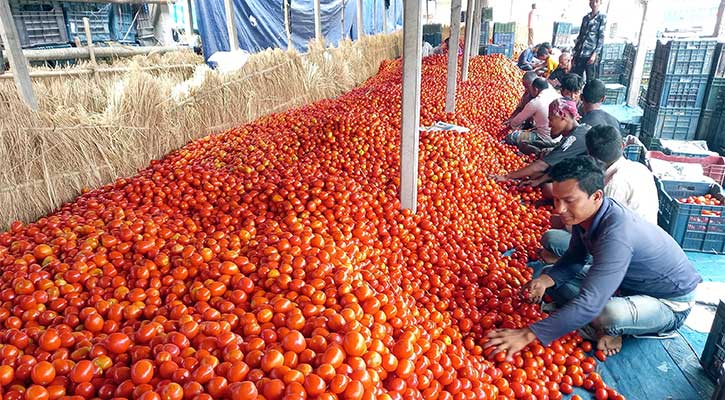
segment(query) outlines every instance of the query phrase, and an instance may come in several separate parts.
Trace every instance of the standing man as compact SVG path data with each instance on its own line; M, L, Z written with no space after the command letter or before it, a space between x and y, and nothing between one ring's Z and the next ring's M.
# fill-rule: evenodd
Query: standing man
M534 25L536 22L537 17L536 12L536 3L531 3L531 9L528 16L528 46L530 47L534 45Z
M603 46L607 20L606 15L600 12L600 8L602 0L589 0L590 7L592 11L583 17L580 29L573 52L573 68L572 72L586 78L586 83L595 78L599 62L598 56Z
M562 258L547 272L529 282L525 287L530 301L538 303L547 291L561 307L544 319L522 329L500 329L489 333L487 347L496 346L495 352L506 352L508 360L537 338L545 346L574 329L586 327L589 332L594 332L598 342L596 347L611 356L621 349L623 335L663 334L676 330L683 324L695 302L695 289L702 279L675 240L658 226L644 221L634 213L616 201L604 195L604 173L590 157L578 157L565 160L553 166L549 173L553 181L553 193L557 210L565 224L573 226L570 246ZM582 272L589 253L594 261L582 280L578 275Z

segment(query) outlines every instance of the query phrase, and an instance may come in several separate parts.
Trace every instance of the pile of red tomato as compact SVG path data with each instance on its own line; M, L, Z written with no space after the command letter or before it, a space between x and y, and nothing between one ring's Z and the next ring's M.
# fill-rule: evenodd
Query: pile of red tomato
M578 385L595 391L597 399L622 399L594 372L591 344L572 333L546 347L535 343L509 361L483 347L485 333L496 327L520 327L543 317L538 306L525 302L519 289L532 275L526 265L548 223L549 212L531 206L539 194L497 184L487 176L521 166L524 161L499 141L501 125L521 96L520 72L501 56L474 58L469 81L459 85L457 113L444 113L446 56L433 56L423 61L422 125L444 120L471 128L469 133L438 132L420 133L419 212L400 211L398 199L401 74L401 61L384 62L378 75L342 97L267 117L222 134L197 140L133 176L89 192L49 216L27 225L17 222L0 237L0 390L4 399L112 398L167 399L560 399Z
M701 196L691 196L684 198L677 199L680 203L710 206L721 206L722 202L717 198L710 194L706 194ZM702 210L701 213L702 216L721 216L721 211L709 210Z

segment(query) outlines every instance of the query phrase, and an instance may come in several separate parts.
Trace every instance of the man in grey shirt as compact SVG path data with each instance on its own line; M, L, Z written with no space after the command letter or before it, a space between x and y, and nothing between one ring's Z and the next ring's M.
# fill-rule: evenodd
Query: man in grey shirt
M562 307L547 317L523 329L503 329L489 333L487 346L496 346L496 352L507 352L508 359L535 339L546 345L574 329L589 326L598 336L597 347L608 355L616 354L621 348L623 335L657 334L675 330L683 324L694 302L696 287L702 280L677 243L662 229L643 220L631 211L614 200L604 196L604 174L600 167L588 156L564 160L552 167L549 173L552 180L556 208L564 223L573 226L569 249L551 269L525 286L530 301L539 302L548 291ZM580 278L587 254L591 254L593 261L588 271Z

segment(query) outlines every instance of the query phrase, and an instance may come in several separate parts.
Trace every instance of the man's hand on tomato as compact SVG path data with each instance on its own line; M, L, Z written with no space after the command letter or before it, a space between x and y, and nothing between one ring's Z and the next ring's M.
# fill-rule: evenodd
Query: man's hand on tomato
M534 303L539 303L542 299L546 290L550 287L554 286L555 283L552 278L545 274L543 274L537 278L533 279L527 283L524 287L524 289L527 293L528 300Z
M536 339L535 334L528 328L524 328L520 329L499 329L491 332L487 335L488 340L484 347L497 346L493 354L505 352L507 356L507 360L511 360L513 356L524 348L530 343Z

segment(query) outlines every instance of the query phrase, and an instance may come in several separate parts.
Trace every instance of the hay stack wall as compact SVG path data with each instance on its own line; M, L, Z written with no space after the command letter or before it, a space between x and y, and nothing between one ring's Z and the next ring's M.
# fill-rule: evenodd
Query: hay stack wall
M0 79L0 229L6 229L12 221L33 221L74 198L85 188L94 188L131 174L196 138L223 131L265 115L340 95L377 73L381 61L402 55L402 34L397 33L366 37L356 42L344 41L335 49L312 44L307 54L270 50L252 55L241 69L232 73L222 74L208 69L197 56L190 53L174 53L161 56L138 57L122 62L124 68L95 69L87 64L68 69L68 75L34 78L33 85L41 107L37 113L28 110L18 96L13 80Z

